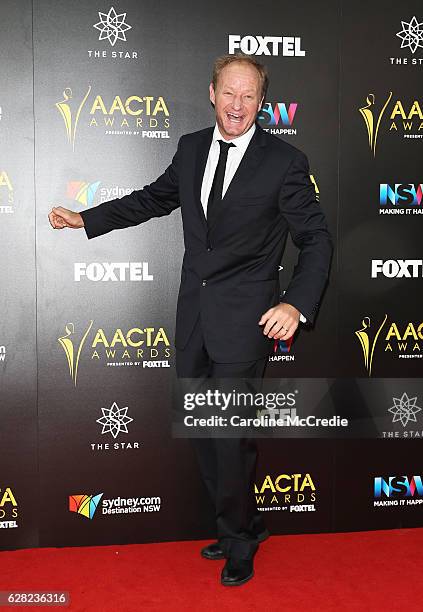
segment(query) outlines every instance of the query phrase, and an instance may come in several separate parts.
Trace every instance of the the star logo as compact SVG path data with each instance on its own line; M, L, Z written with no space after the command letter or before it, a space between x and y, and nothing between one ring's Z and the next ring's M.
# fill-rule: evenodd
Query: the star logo
M423 22L418 22L416 17L414 16L410 22L401 21L402 26L402 30L395 35L402 39L401 48L409 48L414 55L418 47L423 48Z
M99 40L103 40L107 39L113 47L118 39L119 40L126 42L126 37L125 32L133 27L125 23L126 17L126 13L117 14L113 6L111 7L108 13L98 12L100 18L99 22L92 26L100 31Z
M95 421L102 425L102 434L111 433L114 439L121 433L128 433L127 424L134 420L127 415L128 407L122 408L120 409L115 401L110 408L111 409L101 408L103 416Z
M409 421L417 422L416 414L422 409L416 405L417 397L409 398L406 392L402 394L401 398L393 398L394 405L387 410L394 414L393 423L400 421L405 428Z

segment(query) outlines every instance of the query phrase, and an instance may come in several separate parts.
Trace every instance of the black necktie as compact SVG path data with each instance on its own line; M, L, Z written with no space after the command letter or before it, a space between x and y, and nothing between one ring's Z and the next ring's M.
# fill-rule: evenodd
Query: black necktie
M208 200L207 211L207 220L210 225L212 217L215 213L222 199L222 195L225 172L229 148L236 146L232 143L228 143L221 140L218 140L220 147L220 151L218 163L215 172L211 189Z

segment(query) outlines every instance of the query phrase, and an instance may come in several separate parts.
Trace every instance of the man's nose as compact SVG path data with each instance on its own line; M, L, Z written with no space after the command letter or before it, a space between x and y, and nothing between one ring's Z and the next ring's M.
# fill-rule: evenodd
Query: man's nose
M242 100L241 96L234 96L232 101L232 105L234 109L234 110L238 110L241 108L242 104Z

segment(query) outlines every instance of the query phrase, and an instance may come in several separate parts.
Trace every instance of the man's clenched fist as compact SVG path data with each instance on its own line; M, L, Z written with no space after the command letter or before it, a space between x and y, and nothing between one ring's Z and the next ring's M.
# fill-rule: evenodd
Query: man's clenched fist
M82 217L79 213L71 211L60 206L58 207L53 207L51 211L48 216L51 226L55 229L62 229L66 227L74 229L78 229L84 227L84 223Z

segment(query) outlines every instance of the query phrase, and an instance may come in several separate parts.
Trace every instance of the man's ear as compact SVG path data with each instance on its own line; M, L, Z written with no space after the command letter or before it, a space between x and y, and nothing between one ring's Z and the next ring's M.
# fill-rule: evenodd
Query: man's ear
M209 88L209 92L210 100L214 107L215 103L215 93L213 83L210 83Z

